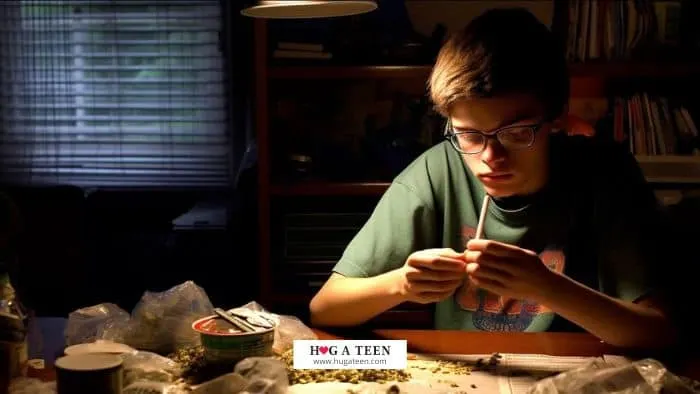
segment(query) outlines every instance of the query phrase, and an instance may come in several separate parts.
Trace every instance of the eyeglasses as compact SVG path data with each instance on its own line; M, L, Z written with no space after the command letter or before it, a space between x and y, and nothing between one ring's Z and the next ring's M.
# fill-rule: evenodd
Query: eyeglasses
M445 129L445 136L451 143L456 150L464 154L477 154L482 152L485 148L488 139L495 138L506 150L519 150L531 147L535 139L536 132L541 128L542 124L532 125L519 125L507 126L488 134L476 131L465 131L455 132L450 120L448 120Z

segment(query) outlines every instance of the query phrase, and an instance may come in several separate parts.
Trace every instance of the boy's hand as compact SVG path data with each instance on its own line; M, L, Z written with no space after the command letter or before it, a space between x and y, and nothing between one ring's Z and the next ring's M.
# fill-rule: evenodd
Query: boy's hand
M398 292L407 301L425 304L440 301L452 295L457 288L462 284L466 274L466 261L463 253L459 253L449 248L443 249L429 249L416 252L409 256L404 266L398 270Z
M489 240L470 240L467 245L467 249L464 254L467 262L467 274L476 286L507 298L524 299L540 302L550 294L558 274L548 268L542 261L536 253L516 246Z

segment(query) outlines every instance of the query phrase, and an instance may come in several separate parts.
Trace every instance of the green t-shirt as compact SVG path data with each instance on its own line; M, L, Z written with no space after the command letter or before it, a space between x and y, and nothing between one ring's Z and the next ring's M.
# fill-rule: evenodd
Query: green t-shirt
M660 210L653 192L648 186L633 156L618 145L589 138L551 135L550 180L547 187L528 200L528 204L516 210L505 210L495 202L490 204L483 237L512 244L535 251L548 266L588 286L623 300L634 300L650 291L658 242L652 242L657 230ZM366 223L346 248L334 271L348 277L371 277L401 267L412 252L431 248L450 248L463 252L468 240L474 236L484 194L483 186L473 175L457 152L446 141L426 151L395 178ZM499 296L471 286L467 280L455 295L435 305L435 328L494 331L545 331L551 329L556 316L546 307L527 300L518 300L506 311L502 311L504 302Z

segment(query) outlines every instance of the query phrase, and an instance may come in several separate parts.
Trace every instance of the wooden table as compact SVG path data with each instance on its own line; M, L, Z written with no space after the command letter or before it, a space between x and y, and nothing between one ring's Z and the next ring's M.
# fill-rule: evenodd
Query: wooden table
M685 353L678 351L654 354L646 352L621 349L604 343L592 335L583 333L499 333L429 330L411 330L391 329L366 331L338 330L329 331L313 329L319 339L407 339L408 352L432 354L488 354L497 353L542 354L556 356L576 356L593 357L605 355L620 355L635 358L653 358L659 360L673 373L700 381L700 359L698 355Z
M607 345L590 334L580 333L498 333L455 331L387 329L367 330L330 330L312 329L320 339L407 339L409 352L432 354L485 354L498 353L542 354L557 356L582 356L593 357L607 354L620 355L628 355L632 357L651 357L663 362L672 372L700 381L700 355L675 352L655 355L642 352L627 351ZM55 372L50 366L44 373L43 380L54 380Z

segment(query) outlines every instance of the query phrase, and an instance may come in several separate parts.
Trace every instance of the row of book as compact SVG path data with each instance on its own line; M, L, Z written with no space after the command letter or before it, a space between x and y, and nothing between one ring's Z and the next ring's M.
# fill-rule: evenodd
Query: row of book
M636 155L700 155L700 151L696 148L697 144L698 130L695 122L688 108L665 97L654 97L646 93L641 93L626 97L614 97L612 110L613 120L612 129L613 137L616 141L628 144L632 153Z
M678 40L680 21L681 1L628 0L569 0L567 43L567 57L571 62L601 59L608 60L627 58L631 56L635 49L657 43L671 43Z
M324 49L323 45L318 43L292 42L278 42L276 47L272 53L272 57L276 59L303 59L330 60L332 57L332 53Z

